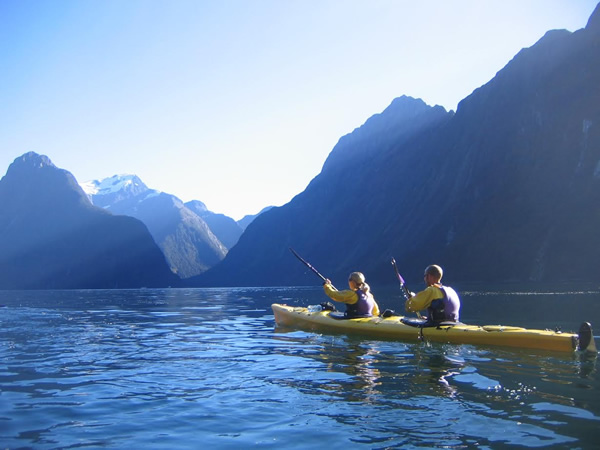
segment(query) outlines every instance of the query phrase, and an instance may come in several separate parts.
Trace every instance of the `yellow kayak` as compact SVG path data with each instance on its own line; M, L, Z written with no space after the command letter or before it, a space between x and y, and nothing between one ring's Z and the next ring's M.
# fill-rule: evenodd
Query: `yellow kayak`
M518 327L495 325L478 326L459 323L427 327L420 326L416 321L402 316L357 318L349 319L340 318L340 314L322 310L311 312L307 307L295 307L282 304L272 304L276 325L294 328L345 333L414 341L422 340L456 344L491 345L567 352L582 351L597 353L590 323L583 323L578 334L556 331L529 329Z

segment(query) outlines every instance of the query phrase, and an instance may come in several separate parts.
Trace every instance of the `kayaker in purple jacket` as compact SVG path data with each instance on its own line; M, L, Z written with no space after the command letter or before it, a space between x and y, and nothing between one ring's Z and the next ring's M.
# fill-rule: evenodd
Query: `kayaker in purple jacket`
M430 265L425 269L424 278L427 288L407 300L405 304L406 311L410 312L427 311L427 322L436 324L444 321L452 322L459 322L460 299L455 290L447 286L441 285L441 279L443 275L443 271L441 267L437 265Z

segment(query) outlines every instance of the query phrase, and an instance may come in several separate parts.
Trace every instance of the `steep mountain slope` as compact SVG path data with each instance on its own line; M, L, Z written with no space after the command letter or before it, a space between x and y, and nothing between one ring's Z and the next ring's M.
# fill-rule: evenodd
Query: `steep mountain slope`
M447 236L446 246L441 256L452 266L460 266L462 278L492 280L499 274L503 279L547 281L580 279L590 281L597 279L598 254L592 243L599 225L600 176L598 169L600 158L600 24L590 21L587 28L572 34L566 31L550 31L534 47L521 51L493 80L459 104L454 133L449 135L455 144L449 153L446 163L457 171L457 180L448 194L454 217L453 227L438 226L434 233Z
M119 175L104 180L88 182L82 185L95 205L104 207L115 214L134 217L142 221L148 228L154 239L162 250L173 272L178 274L181 278L187 278L202 273L222 260L228 250L213 233L205 221L185 206L183 202L173 195L150 189L135 175Z
M223 214L217 214L207 209L205 203L196 200L185 203L185 206L205 221L213 233L226 248L229 249L237 243L243 231L242 227L233 219Z
M16 159L0 182L0 288L5 289L117 288L152 287L175 285L180 281L170 271L160 250L155 244L146 227L137 219L115 216L92 205L71 174L54 166L47 157L30 152Z
M375 213L380 210L385 214L387 205L393 204L395 193L389 189L381 189L379 175L371 176L369 166L370 162L376 159L378 153L395 154L397 143L409 144L414 138L448 120L452 115L440 107L431 108L420 100L405 97L395 100L382 114L373 117L351 135L341 138L325 164L322 173L311 182L305 191L297 196L287 205L267 211L253 221L225 260L202 277L192 280L201 284L235 284L256 285L301 284L306 280L298 263L290 254L287 247L292 246L312 259L315 264L328 268L328 273L345 272L357 257L363 240L363 249L370 234L382 227ZM381 134L382 129L389 133Z
M546 281L577 280L596 281L600 255L595 245L600 224L600 13L597 7L584 31L551 31L532 47L521 51L495 78L461 102L455 114L426 106L420 101L405 97L395 100L388 109L339 141L318 176L288 204L265 213L254 221L222 263L194 281L197 285L264 285L311 284L316 282L287 250L291 245L331 278L344 280L351 270L363 270L371 282L394 282L389 258L394 255L403 274L416 281L426 264L437 263L447 267L447 281Z

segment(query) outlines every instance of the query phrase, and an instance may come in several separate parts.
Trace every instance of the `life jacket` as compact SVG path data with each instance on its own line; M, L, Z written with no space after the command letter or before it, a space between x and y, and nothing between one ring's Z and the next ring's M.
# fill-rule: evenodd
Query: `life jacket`
M434 300L427 309L428 313L428 322L439 323L447 321L454 322L458 322L459 318L460 300L457 293L452 288L445 286L439 286L439 288L445 296L443 298Z
M372 295L368 295L362 290L359 289L355 291L358 297L358 301L353 304L346 304L346 317L352 318L353 317L367 317L372 316L372 312L374 305L374 301Z

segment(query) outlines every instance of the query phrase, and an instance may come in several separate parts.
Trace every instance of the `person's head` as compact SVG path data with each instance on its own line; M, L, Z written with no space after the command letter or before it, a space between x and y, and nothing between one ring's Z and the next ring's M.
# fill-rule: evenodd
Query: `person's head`
M429 286L439 283L441 280L443 275L443 271L441 267L437 265L429 265L425 270L424 277L425 283Z
M349 279L348 282L351 289L355 290L359 289L363 289L366 284L365 281L365 276L360 272L353 272L349 275Z

